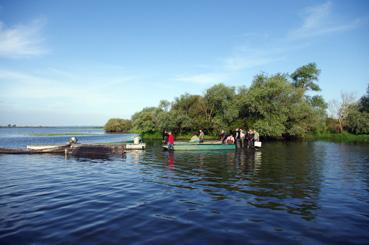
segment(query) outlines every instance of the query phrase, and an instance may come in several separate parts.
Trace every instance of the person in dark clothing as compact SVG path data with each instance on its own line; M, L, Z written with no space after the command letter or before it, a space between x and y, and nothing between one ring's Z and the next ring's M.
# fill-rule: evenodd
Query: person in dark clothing
M164 129L163 136L163 144L167 144L168 142L168 132L165 130Z
M249 129L246 137L247 141L247 145L248 147L253 146L254 136L253 130Z
M240 132L239 128L236 128L234 137L235 139L236 148L240 148L241 140Z

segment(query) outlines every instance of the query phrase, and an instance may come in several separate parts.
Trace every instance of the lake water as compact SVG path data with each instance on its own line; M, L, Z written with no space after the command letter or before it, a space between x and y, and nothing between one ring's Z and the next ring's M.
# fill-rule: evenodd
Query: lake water
M0 155L0 244L21 244L38 243L55 244L59 243L90 244L115 243L178 244L222 244L226 243L245 244L253 243L306 244L340 243L345 244L367 244L369 240L369 144L345 144L326 142L295 142L291 143L265 142L261 150L177 152L170 153L162 151L160 142L148 142L146 151L128 152L125 157L115 156L104 158L66 158L62 155ZM33 133L92 132L94 136L79 136L80 142L100 142L128 140L134 135L106 135L99 129L52 128L32 129L13 129L1 128L0 133L0 147L24 147L28 144L41 143L63 143L70 137L33 137Z

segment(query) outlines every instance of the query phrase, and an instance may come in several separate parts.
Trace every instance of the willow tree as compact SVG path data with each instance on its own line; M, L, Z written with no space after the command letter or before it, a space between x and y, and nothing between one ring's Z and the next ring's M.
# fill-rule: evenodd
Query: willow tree
M292 92L294 88L288 81L287 76L280 74L274 75L269 77L263 74L261 74L256 76L252 84L246 93L241 98L241 109L244 113L244 119L248 121L249 126L255 128L261 135L270 136L282 136L286 129L285 125L284 125L288 118L288 114L289 110L288 106L289 100L289 96Z
M326 105L322 97L318 96L310 97L306 96L306 92L310 89L312 83L305 87L308 83L304 82L305 86L297 86L295 81L290 82L290 76L286 74L277 74L269 76L264 74L259 74L254 79L252 84L249 89L240 92L240 96L241 106L240 110L241 114L247 122L247 125L254 128L259 131L261 135L274 137L283 136L303 137L308 131L315 131L319 128L324 126L325 118L325 111L324 109ZM303 71L304 77L316 77L312 75L308 76L308 72L303 69L296 69L300 72ZM296 79L302 82L303 79Z
M232 122L238 118L239 114L239 108L237 103L235 99L236 95L235 88L227 86L221 83L213 86L206 90L204 97L206 104L206 114L207 120L210 124L212 129L218 131L222 129L228 129Z
M116 118L112 118L111 120L110 118L106 124L105 123L104 130L107 132L127 132L132 128L132 124L131 120Z
M147 107L136 113L132 116L132 119L133 129L140 132L145 133L153 133L158 131L157 122L157 116L160 111L160 109L156 107Z
M297 88L301 88L305 90L305 91L310 90L315 91L319 91L321 90L318 84L317 83L320 73L320 69L318 69L316 64L314 63L310 63L308 64L300 67L295 70L290 76L291 77L293 81L293 85Z

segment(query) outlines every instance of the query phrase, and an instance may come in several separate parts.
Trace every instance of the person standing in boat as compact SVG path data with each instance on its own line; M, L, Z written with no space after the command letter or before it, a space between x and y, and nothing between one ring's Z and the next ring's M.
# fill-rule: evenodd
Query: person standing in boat
M202 143L204 142L204 133L200 128L199 133L199 142Z
M162 136L163 136L163 144L167 144L168 142L168 133L165 129Z
M240 132L239 128L236 128L235 131L235 136L234 134L236 148L240 148Z
M253 138L254 142L259 142L260 141L259 137L259 133L255 130L253 130Z
M247 145L248 147L253 146L253 141L254 137L253 130L251 129L249 129L247 135Z
M172 132L168 132L168 150L174 150L174 134L173 136Z
M245 139L246 135L244 130L242 128L240 129L240 133L241 147L243 148L244 147Z
M226 131L222 130L219 136L219 138L222 143L223 145L226 138L225 132Z

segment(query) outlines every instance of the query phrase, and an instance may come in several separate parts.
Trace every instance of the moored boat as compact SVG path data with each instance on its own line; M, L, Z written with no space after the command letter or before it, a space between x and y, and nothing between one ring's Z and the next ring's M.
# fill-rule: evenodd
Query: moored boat
M232 150L236 149L236 148L235 144L223 144L214 142L198 143L189 143L185 142L183 143L178 143L174 144L173 149L176 150L184 151L199 150ZM168 150L168 145L163 145L163 148L167 150Z
M29 145L25 148L27 148L27 150L33 151L50 152L59 152L63 153L66 148L70 147L71 144L66 144L62 145Z

